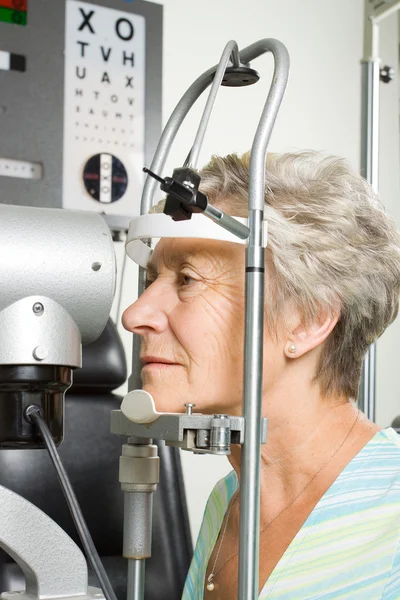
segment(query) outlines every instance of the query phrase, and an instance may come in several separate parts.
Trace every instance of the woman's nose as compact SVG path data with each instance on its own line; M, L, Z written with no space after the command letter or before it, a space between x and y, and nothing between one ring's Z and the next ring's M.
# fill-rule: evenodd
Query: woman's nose
M129 331L140 335L144 335L149 332L162 333L168 326L168 318L166 310L166 302L165 293L163 294L157 288L157 282L155 282L131 305L125 310L122 316L122 323L124 328Z

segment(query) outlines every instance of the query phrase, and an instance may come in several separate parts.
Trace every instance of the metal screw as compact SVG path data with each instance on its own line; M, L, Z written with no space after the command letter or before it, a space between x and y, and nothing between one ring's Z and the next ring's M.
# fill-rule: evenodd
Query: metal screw
M40 302L36 302L33 306L33 311L36 315L40 315L43 314L44 310L44 306Z
M185 403L184 405L186 408L186 414L188 415L192 415L192 410L196 405L192 403Z
M46 347L44 346L37 346L33 351L33 356L36 360L40 360L41 361L47 358L48 355L48 351Z

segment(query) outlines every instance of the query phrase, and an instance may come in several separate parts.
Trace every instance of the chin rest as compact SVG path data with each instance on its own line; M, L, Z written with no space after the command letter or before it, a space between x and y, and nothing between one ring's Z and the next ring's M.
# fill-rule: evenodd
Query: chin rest
M118 479L119 461L122 446L127 439L110 434L110 412L120 407L122 398L111 392L125 382L127 373L124 350L116 328L110 319L103 333L97 341L83 347L83 367L74 371L74 383L65 396L65 437L59 452L76 494L94 542L119 599L125 600L127 584L127 561L122 556L123 524L123 496ZM192 553L192 547L179 452L176 448L166 447L163 442L157 442L161 467L160 482L154 496L154 507L152 557L146 563L146 589L145 600L178 600L181 596ZM46 450L0 450L0 484L11 489L35 504L51 517L81 546L54 469ZM0 560L0 592L19 590L25 587L22 571L3 551ZM97 580L89 569L89 584L98 586Z

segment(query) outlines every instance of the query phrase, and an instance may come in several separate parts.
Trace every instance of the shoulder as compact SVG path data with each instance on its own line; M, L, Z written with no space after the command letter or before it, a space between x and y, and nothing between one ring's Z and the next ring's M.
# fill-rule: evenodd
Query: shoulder
M395 497L400 498L400 436L391 428L380 430L353 459L344 472L342 482L344 489L351 489L359 493L365 491L365 499L374 502L385 499Z
M385 483L390 484L396 481L400 482L400 436L391 428L380 430L367 445L361 457L363 459L367 472L370 477L375 477L383 484Z
M321 518L328 520L339 519L343 526L347 523L347 526L354 530L358 525L361 531L366 521L374 525L374 529L392 526L400 516L400 437L392 428L379 430L374 436L348 464L331 487L323 497L316 508L316 512L322 511ZM394 532L399 531L397 526Z
M348 472L348 476L357 475L363 477L376 477L383 483L386 479L388 482L400 476L400 436L391 428L379 430L374 436L350 462Z
M372 445L375 445L375 447L396 449L400 452L400 435L391 427L379 430L371 441Z

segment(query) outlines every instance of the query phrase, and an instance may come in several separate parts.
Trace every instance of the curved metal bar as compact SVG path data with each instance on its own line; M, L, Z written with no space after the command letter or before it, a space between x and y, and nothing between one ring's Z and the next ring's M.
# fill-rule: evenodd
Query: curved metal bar
M260 120L253 143L251 151L250 170L249 208L255 210L264 210L264 197L265 163L267 148L275 122L286 88L288 79L290 64L289 56L286 48L281 42L271 39L269 40L263 40L253 45L255 50L261 45L263 49L263 53L270 52L273 54L275 61L275 67L270 89Z
M215 102L218 93L227 67L233 52L238 56L238 47L236 42L232 40L226 44L223 52L214 77L211 88L203 113L188 160L188 166L191 168L196 169L199 156L208 124Z
M235 42L235 46L232 51L231 58L232 63L234 67L240 67L241 65L239 51L237 44Z
M214 66L201 76L190 86L176 106L169 119L163 131L152 162L150 168L151 171L160 174L168 157L171 146L182 123L190 109L202 93L211 83L213 79L215 71ZM147 175L143 190L141 202L141 214L147 214L152 206L154 194L157 186L157 181Z
M195 80L187 90L176 106L163 130L151 165L150 170L159 174L161 173L176 135L186 116L195 102L205 90L212 82L217 68L217 64L206 71ZM270 50L268 43L284 44L272 39L263 39L248 46L239 52L240 62L246 64ZM153 198L157 185L157 181L147 175L144 185L141 202L141 214L148 213L153 203Z

